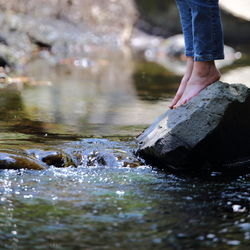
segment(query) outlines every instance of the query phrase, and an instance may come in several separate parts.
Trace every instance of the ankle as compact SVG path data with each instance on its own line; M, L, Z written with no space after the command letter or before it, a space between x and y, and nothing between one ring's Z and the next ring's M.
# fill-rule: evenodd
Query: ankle
M189 64L190 61L190 63L194 63L194 57L186 56L186 60Z
M186 57L186 63L187 69L192 69L194 65L194 58L192 57Z
M206 77L210 75L211 74L215 74L216 72L220 72L217 69L214 61L197 61L195 62L194 63L194 72L197 76L202 77Z
M186 57L186 70L183 78L190 78L191 75L193 70L194 65L194 61L193 57Z

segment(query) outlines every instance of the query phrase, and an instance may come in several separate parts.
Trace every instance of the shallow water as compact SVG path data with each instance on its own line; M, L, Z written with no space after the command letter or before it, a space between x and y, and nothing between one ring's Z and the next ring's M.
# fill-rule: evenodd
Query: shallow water
M84 68L78 69L70 65L52 66L37 58L26 68L25 75L33 76L39 84L33 86L27 85L18 90L15 86L0 90L0 136L0 151L32 154L39 158L44 150L62 152L68 155L76 166L65 168L50 167L42 171L26 170L0 170L0 249L165 249L248 249L250 237L250 217L249 213L250 189L250 175L236 177L224 176L220 173L211 173L207 176L182 176L158 171L138 160L133 153L136 148L133 138L138 134L165 110L177 87L180 78L165 69L154 64L135 61L132 56L114 53L95 61ZM236 66L247 66L246 61L242 65L238 61L232 69L237 70Z

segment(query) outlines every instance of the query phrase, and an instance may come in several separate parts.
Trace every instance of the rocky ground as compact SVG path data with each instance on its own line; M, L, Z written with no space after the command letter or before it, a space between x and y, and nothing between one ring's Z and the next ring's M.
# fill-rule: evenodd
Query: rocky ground
M20 69L34 57L38 55L46 58L50 63L55 64L59 62L75 63L75 59L96 57L102 54L107 50L123 50L125 54L144 51L150 48L159 47L159 43L164 46L163 39L157 35L168 37L181 32L178 14L174 0L162 1L157 0L155 1L151 0L146 2L141 0L83 0L27 0L23 1L13 0L6 1L0 0L0 23L1 27L0 36L0 67ZM249 21L238 19L223 11L223 19L226 42L229 41L233 43L249 41Z
M12 0L8 1L0 1L0 23L2 28L0 34L0 53L1 57L0 66L18 66L22 65L26 62L35 54L41 50L51 52L55 59L59 60L63 58L78 56L83 56L98 48L109 47L116 48L127 43L131 37L135 21L136 21L137 12L132 0L127 1L115 0L102 1L100 0L89 0L83 1L77 0L73 1L67 0L62 1L52 0L46 0L36 1L32 0L24 1L19 1Z

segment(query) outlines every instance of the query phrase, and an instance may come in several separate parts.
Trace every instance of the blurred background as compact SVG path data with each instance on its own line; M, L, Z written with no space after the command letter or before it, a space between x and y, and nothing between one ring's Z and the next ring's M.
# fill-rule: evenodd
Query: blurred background
M27 133L26 127L31 127L28 133L34 131L64 128L64 133L70 133L84 135L104 135L121 134L134 135L144 127L151 123L154 118L167 109L168 104L176 91L185 67L184 47L179 18L174 0L23 0L0 0L0 22L1 26L0 39L1 90L0 94L1 110L0 114L2 122L8 121L4 128ZM231 83L243 83L250 86L250 14L249 0L220 0L225 39L225 49L226 59L217 63L223 74L222 80Z

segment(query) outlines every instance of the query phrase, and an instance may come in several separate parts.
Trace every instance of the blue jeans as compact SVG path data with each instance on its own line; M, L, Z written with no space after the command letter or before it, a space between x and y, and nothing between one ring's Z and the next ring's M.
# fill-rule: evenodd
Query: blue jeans
M224 59L224 45L222 27L221 23L219 6L218 4L219 0L176 0L178 9L180 14L181 22L185 40L185 52L186 56L194 57L194 61L209 61L221 59Z

